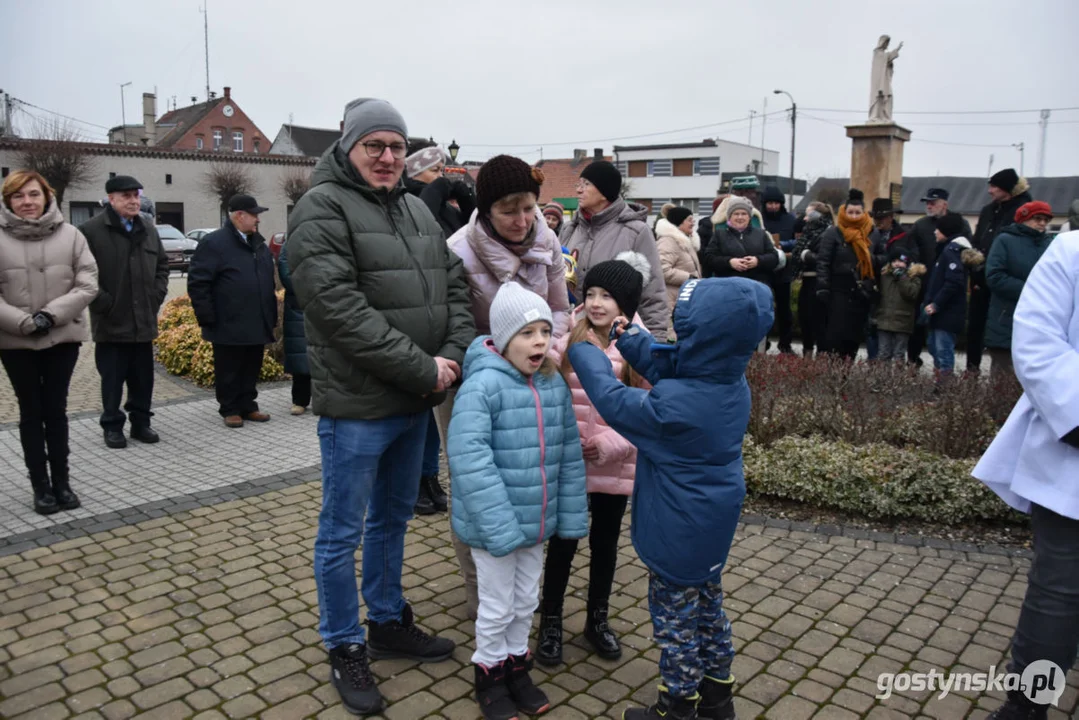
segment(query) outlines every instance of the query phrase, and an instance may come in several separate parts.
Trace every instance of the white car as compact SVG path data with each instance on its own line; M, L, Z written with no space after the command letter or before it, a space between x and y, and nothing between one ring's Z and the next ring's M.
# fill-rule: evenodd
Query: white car
M200 242L204 236L221 228L203 228L201 229L196 229L189 231L186 235L187 238L195 241Z

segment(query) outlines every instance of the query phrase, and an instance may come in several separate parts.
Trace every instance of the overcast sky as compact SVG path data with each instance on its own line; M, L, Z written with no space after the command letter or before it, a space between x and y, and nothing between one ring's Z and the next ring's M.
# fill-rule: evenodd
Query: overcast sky
M336 128L346 101L363 95L387 98L403 112L412 133L462 145L460 159L480 160L505 151L530 160L571 156L573 148L700 140L706 136L748 142L750 109L772 113L789 105L773 88L788 90L799 104L796 174L801 177L848 175L850 144L841 125L865 121L872 50L882 32L905 43L894 74L896 119L915 133L905 152L905 175L985 175L993 153L995 170L1020 164L1014 143L1026 143L1026 175L1036 176L1041 133L1037 112L973 115L929 115L914 111L1024 110L1061 107L1049 119L1045 175L1079 175L1079 3L1074 0L876 1L584 0L479 0L387 2L360 0L209 0L210 88L232 87L233 97L271 140L291 113L297 125ZM169 96L188 105L193 94L205 100L202 0L158 0L136 3L107 0L2 0L0 87L21 100L104 127L120 124L120 83L132 81L126 92L127 122L141 122L141 92L158 90L160 115ZM781 152L780 166L765 171L788 174L791 128L785 112L766 117L764 145ZM104 129L81 125L90 138L104 140ZM761 119L754 121L752 144L761 144ZM711 124L715 126L646 137L631 137Z

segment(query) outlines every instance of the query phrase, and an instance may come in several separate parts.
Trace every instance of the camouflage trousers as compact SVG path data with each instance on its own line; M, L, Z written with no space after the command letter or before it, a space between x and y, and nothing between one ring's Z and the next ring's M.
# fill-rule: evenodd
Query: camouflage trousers
M720 581L697 587L686 587L670 584L654 573L650 575L649 604L655 639L661 650L660 667L661 679L671 695L677 697L689 697L695 694L700 683L705 675L718 679L728 679L734 655L731 626L722 606L723 594Z

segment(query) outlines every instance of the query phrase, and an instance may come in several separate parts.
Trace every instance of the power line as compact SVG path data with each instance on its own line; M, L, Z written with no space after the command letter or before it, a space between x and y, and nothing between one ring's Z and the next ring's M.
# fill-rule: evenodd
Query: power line
M88 126L108 131L111 128L86 121L43 108L18 98L12 97L13 101L22 105L36 109L49 114Z
M992 148L1010 148L1012 145L990 144L979 144L944 141L912 137L910 141L915 142L963 147ZM802 116L809 119L835 126L842 127L847 127L841 123L836 122L803 113Z
M894 111L896 115L914 114L939 115L967 115L1002 114L1040 113L1043 107L1034 109L1012 110L974 110L952 111ZM865 110L810 108L804 109L811 112L852 113L863 114ZM1065 108L1048 108L1052 112L1063 112L1079 110L1079 107L1069 107Z

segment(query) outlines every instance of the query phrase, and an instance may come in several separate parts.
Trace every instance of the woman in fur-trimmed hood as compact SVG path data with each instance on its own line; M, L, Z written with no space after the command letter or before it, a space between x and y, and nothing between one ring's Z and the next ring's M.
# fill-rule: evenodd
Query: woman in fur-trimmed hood
M699 258L701 244L699 236L695 229L694 217L688 208L677 207L669 211L667 218L658 220L656 227L657 242L661 266L666 287L669 307L672 312L682 285L690 279L702 277L702 270ZM668 326L667 335L668 339L674 341L673 317Z

